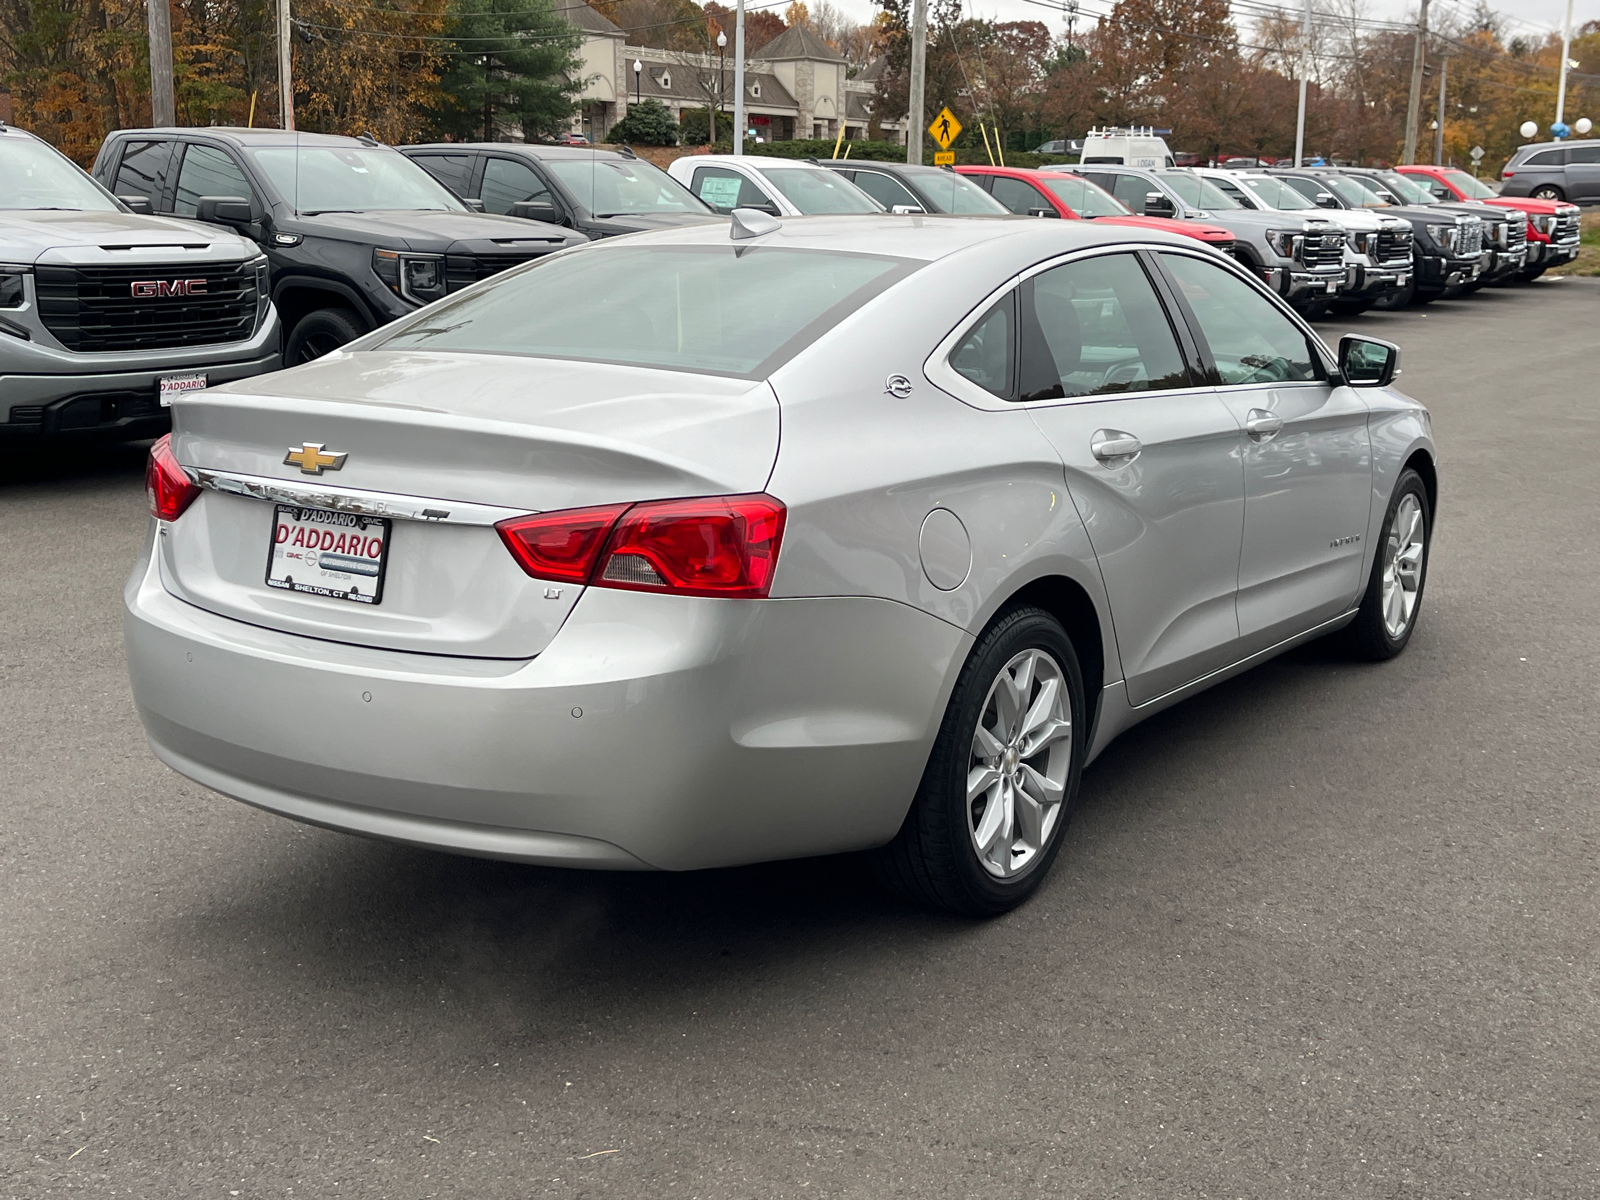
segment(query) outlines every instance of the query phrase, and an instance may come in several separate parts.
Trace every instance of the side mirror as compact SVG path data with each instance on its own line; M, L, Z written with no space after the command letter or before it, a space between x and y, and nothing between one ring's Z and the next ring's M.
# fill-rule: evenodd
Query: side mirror
M1159 191L1152 191L1145 194L1144 215L1159 217L1170 217L1174 215L1175 209L1171 200Z
M1319 192L1315 202L1319 207L1333 209L1338 207L1338 201L1332 193L1326 192Z
M549 201L521 201L511 205L509 215L517 218L540 221L553 224L563 224L565 219L562 213Z
M1049 218L1054 218L1059 219L1060 214L1053 208L1049 207L1033 207L1028 209L1027 215L1034 217Z
M148 197L134 194L135 195L123 195L117 197L126 207L134 213L142 215L153 215L153 207Z
M898 215L917 214L924 214L926 210L922 207L918 205L902 204L897 204L892 206L890 211L894 214Z
M482 213L486 211L483 201L479 198L462 198L462 203L471 211Z
M1393 343L1378 339L1353 335L1347 335L1341 338L1339 345L1339 366L1346 382L1351 387L1384 387L1389 385L1400 372L1401 349Z
M249 200L241 197L217 196L206 196L198 199L195 219L202 222L218 224L237 228L250 226L256 219L252 204Z

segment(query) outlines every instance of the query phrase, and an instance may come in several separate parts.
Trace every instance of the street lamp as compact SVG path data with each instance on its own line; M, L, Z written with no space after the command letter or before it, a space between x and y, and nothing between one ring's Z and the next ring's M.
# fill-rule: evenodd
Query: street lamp
M716 41L719 58L719 73L716 112L720 113L721 105L723 101L725 86L724 57L724 51L727 44L727 38L725 32L719 29ZM714 115L711 116L709 143L715 144L715 126Z
M640 103L640 90L641 84L642 62L636 58L633 64L633 71L635 75L636 87L636 104Z

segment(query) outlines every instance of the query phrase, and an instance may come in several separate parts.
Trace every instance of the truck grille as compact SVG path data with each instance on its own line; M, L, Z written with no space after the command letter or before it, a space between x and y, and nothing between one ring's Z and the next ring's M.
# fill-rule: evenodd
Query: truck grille
M1483 224L1478 218L1471 218L1460 226L1458 237L1459 241L1458 256L1463 257L1474 257L1482 252L1484 240Z
M1511 219L1495 223L1491 242L1497 250L1514 252L1526 246L1526 219Z
M1403 230L1383 230L1378 234L1376 256L1379 263L1386 267L1408 266L1412 258L1413 231L1408 228Z
M86 353L164 349L247 340L254 330L258 311L257 270L249 263L224 264L128 265L83 267L39 266L35 268L40 320L68 350ZM175 284L184 284L184 291L172 295Z
M1310 269L1342 265L1345 240L1341 232L1332 233L1308 233L1303 240L1302 259L1304 266Z
M455 292L501 272L536 258L543 257L543 253L502 253L500 254L468 255L451 254L446 256L446 283L448 292Z
M1581 214L1577 210L1569 213L1557 213L1552 240L1555 244L1570 245L1579 241L1580 233Z

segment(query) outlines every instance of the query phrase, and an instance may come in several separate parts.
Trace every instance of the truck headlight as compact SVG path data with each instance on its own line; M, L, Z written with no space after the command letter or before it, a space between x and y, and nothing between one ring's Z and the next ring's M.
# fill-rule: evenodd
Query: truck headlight
M1431 224L1426 227L1430 237L1450 254L1455 254L1459 243L1459 230L1455 224Z
M1286 230L1268 231L1266 238L1269 245L1277 254L1284 258L1295 259L1299 257L1303 241L1303 236L1300 232Z
M1368 253L1371 233L1363 231L1352 231L1347 234L1347 244L1355 253L1363 255Z
M373 253L374 271L395 294L420 305L442 298L446 293L445 263L442 255L418 254L376 248Z
M1556 218L1554 214L1534 214L1529 219L1534 229L1540 234L1547 237L1552 233L1556 223Z
M31 273L30 268L18 265L0 264L0 309L21 308L25 302L25 276Z

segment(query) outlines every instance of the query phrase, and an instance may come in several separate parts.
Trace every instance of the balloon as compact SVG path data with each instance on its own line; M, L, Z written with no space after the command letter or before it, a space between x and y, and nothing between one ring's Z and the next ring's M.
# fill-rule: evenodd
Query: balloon
M1520 135L1525 138L1531 138L1537 135L1538 131L1538 127L1536 123L1532 121L1525 121L1519 128Z
M1576 122L1574 127L1577 133L1581 136L1585 136L1589 134L1593 127L1591 120L1585 117L1580 119Z
M1557 139L1564 139L1570 135L1571 131L1570 127L1563 122L1557 121L1550 126L1550 131L1553 137Z

